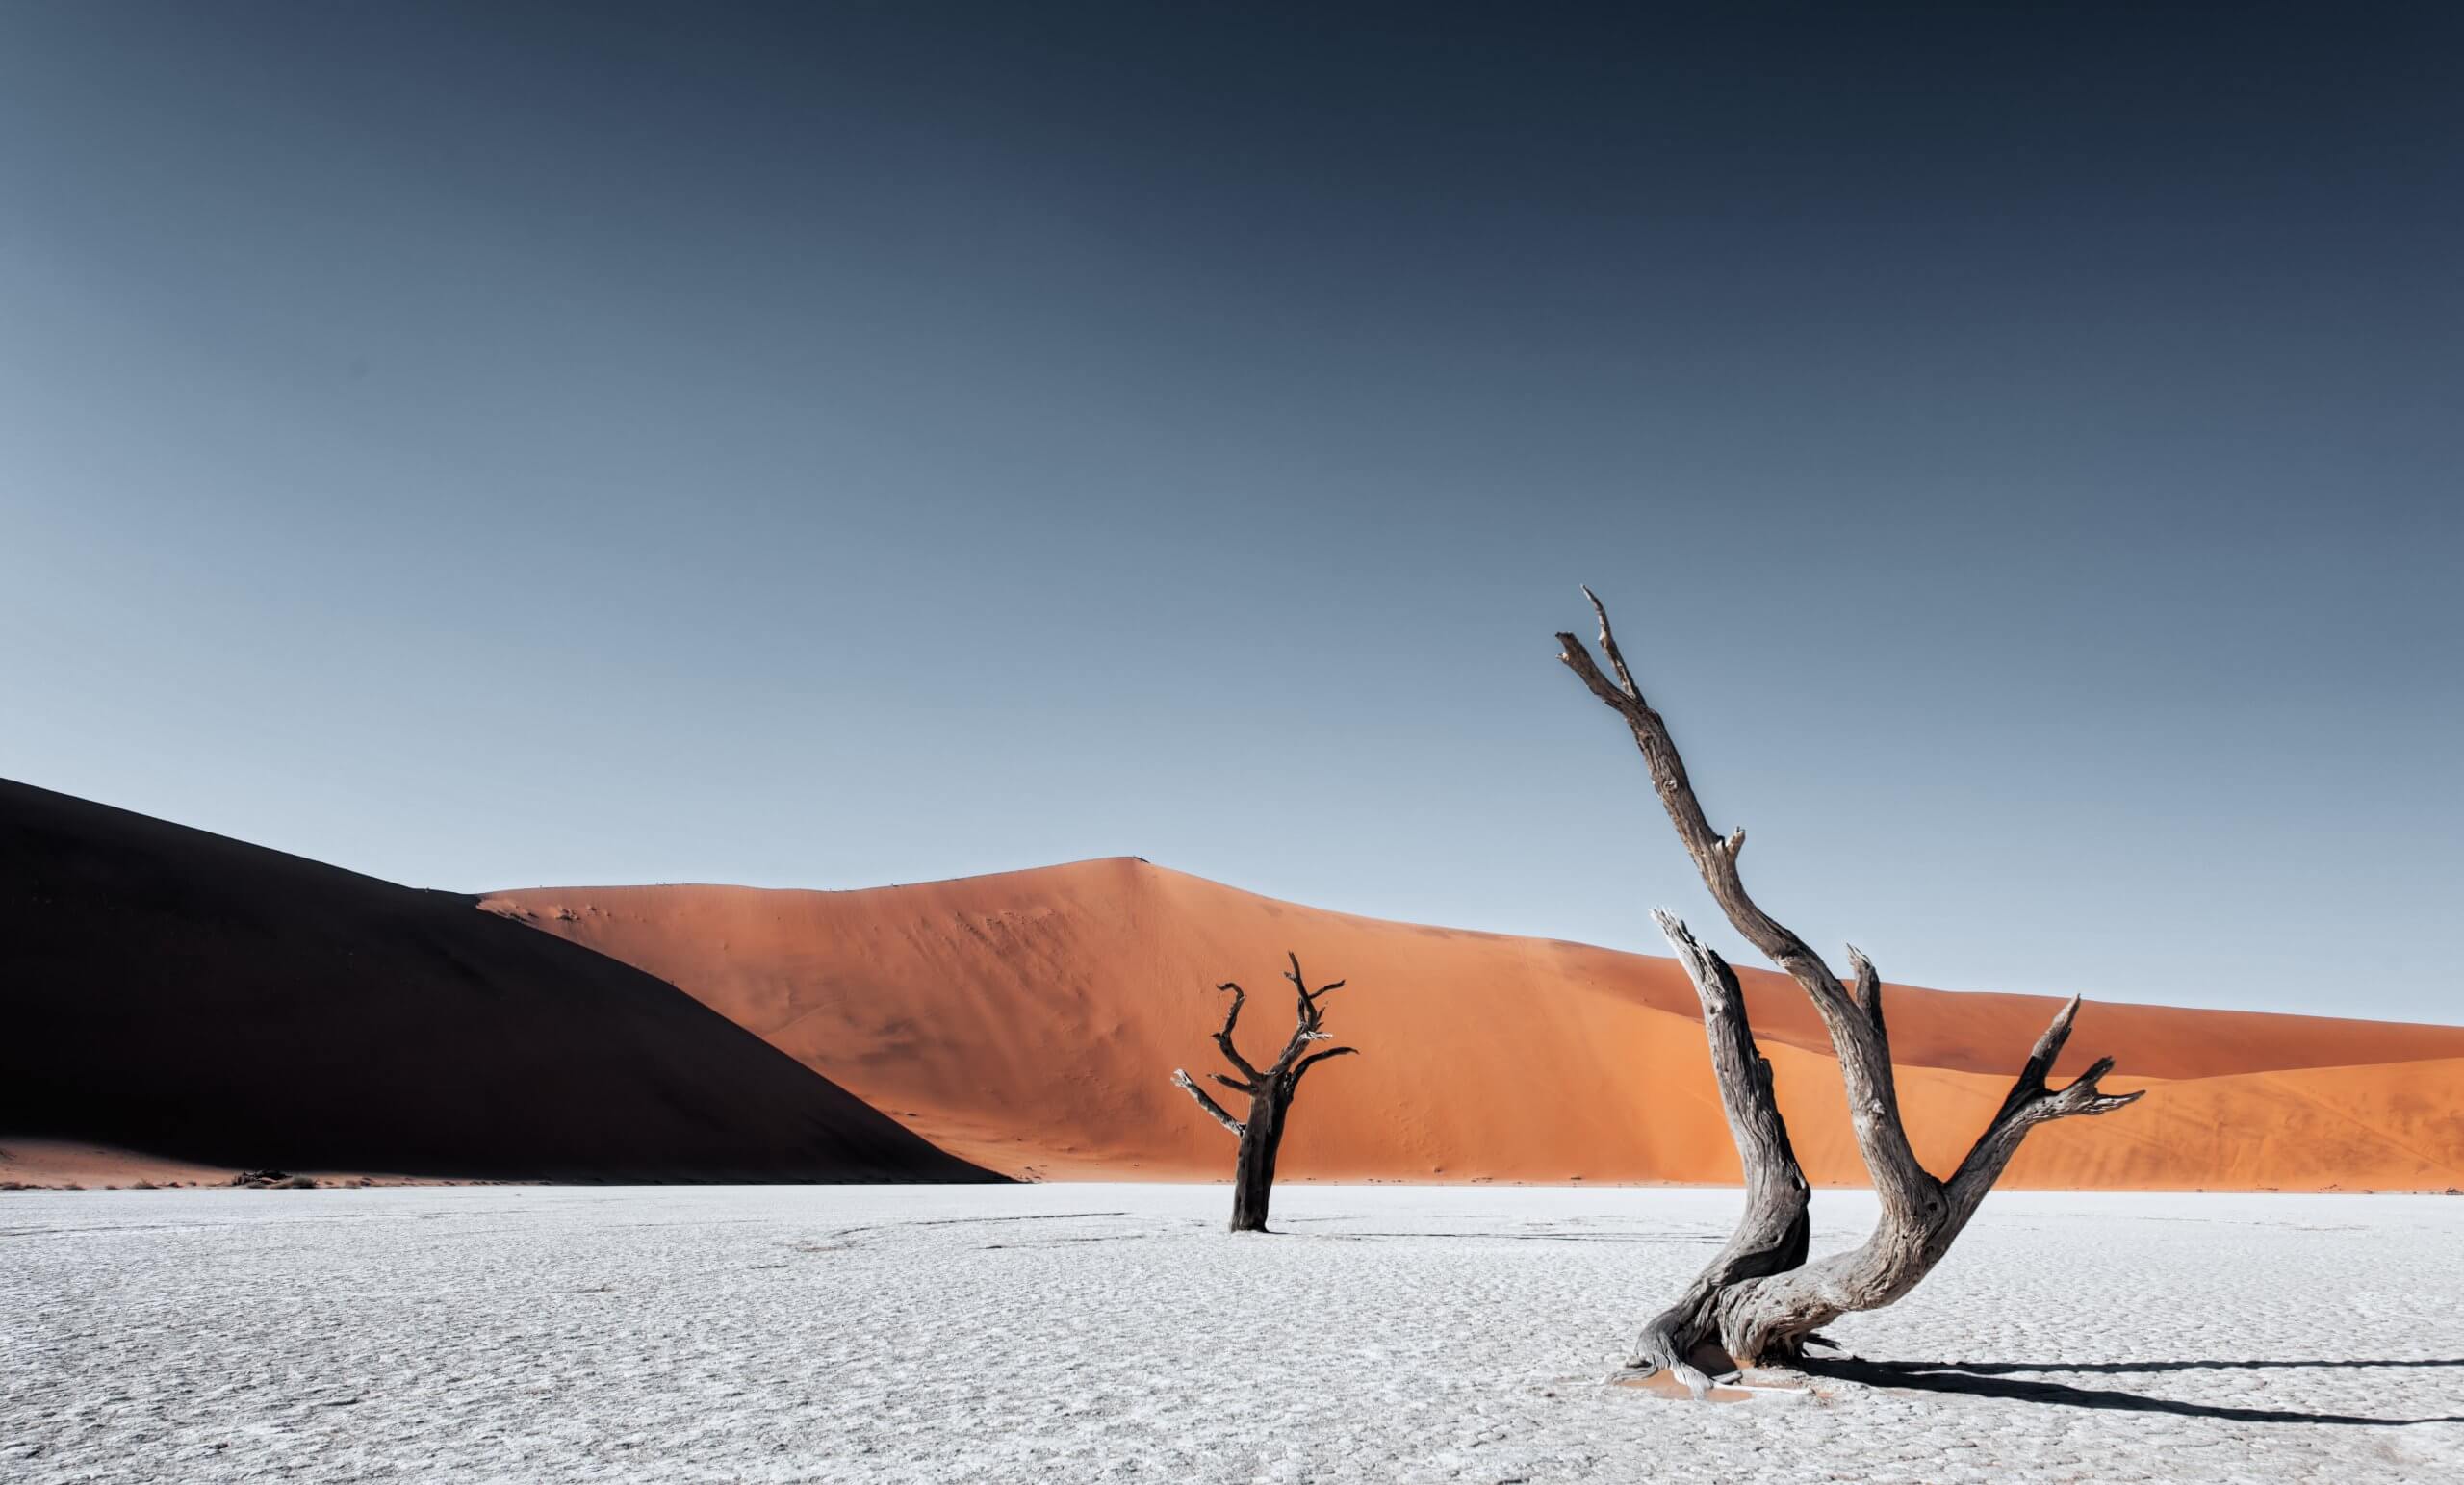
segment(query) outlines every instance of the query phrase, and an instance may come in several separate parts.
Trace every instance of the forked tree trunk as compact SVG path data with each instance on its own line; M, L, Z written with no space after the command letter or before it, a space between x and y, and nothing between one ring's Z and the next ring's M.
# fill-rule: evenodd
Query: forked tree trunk
M1232 1089L1249 1094L1249 1117L1238 1120L1183 1071L1176 1068L1171 1080L1191 1095L1203 1111L1238 1138L1231 1232L1266 1232L1279 1149L1299 1082L1311 1066L1332 1058L1356 1054L1356 1049L1344 1045L1301 1056L1311 1042L1332 1039L1322 1029L1322 998L1344 986L1340 980L1312 991L1294 954L1286 976L1295 986L1298 1002L1296 1029L1277 1059L1261 1071L1238 1051L1233 1037L1246 995L1236 983L1226 983L1216 987L1233 994L1224 1024L1213 1038L1239 1077L1212 1073L1211 1078Z
M1604 609L1586 587L1613 682L1574 634L1558 633L1562 659L1600 700L1627 721L1676 832L1716 903L1738 933L1799 984L1821 1016L1840 1064L1855 1137L1883 1211L1874 1234L1860 1248L1806 1264L1805 1184L1773 1098L1769 1064L1758 1055L1732 971L1670 914L1655 914L1687 969L1703 1005L1714 1068L1747 1178L1748 1208L1736 1233L1686 1293L1647 1326L1637 1343L1634 1366L1672 1370L1699 1396L1709 1380L1688 1358L1714 1343L1727 1360L1745 1365L1795 1360L1820 1326L1845 1313L1886 1306L1908 1293L1940 1260L2034 1125L2064 1116L2106 1114L2143 1095L2104 1095L2097 1085L2114 1063L2103 1058L2059 1091L2045 1082L2080 1007L2075 997L2061 1010L2036 1045L1996 1115L1947 1182L1926 1172L1910 1146L1897 1103L1879 974L1863 954L1849 947L1854 985L1846 987L1816 954L1748 897L1736 865L1746 837L1741 828L1724 836L1710 827L1663 720L1644 700L1617 646Z

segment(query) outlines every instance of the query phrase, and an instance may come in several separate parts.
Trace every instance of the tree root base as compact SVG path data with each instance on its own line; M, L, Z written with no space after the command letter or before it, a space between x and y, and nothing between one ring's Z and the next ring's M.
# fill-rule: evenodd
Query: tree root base
M1791 1371L1759 1369L1717 1373L1698 1398L1682 1380L1665 1369L1627 1369L1608 1378L1612 1386L1630 1389L1662 1400L1740 1403L1758 1401L1797 1400L1810 1396L1806 1377Z
M1753 1401L1758 1395L1742 1387L1714 1381L1697 1400L1685 1384L1665 1369L1653 1369L1649 1372L1623 1370L1610 1379L1612 1385L1632 1389L1662 1399L1678 1401L1698 1400L1718 1403L1739 1403Z

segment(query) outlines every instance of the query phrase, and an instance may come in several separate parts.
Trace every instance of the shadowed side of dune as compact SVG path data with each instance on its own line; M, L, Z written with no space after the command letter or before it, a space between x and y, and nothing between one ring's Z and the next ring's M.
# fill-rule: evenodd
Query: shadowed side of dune
M1212 1071L1226 977L1249 986L1244 1043L1268 1055L1292 1025L1281 951L1297 949L1312 976L1350 982L1329 1003L1329 1029L1362 1052L1311 1073L1284 1157L1290 1174L1348 1179L1731 1182L1738 1178L1691 990L1674 960L1575 944L1367 919L1277 901L1126 858L914 885L830 893L696 886L538 889L491 895L492 909L637 964L672 982L950 1149L1008 1172L1062 1176L1221 1177L1230 1139L1167 1080L1174 1066ZM2161 1081L2164 1093L2111 1118L2040 1134L2011 1171L2014 1186L2443 1188L2464 1179L2464 1124L2436 1113L2464 1103L2464 1029L2092 1003L2059 1068L2072 1074L2103 1051L2122 1059L2115 1088ZM1893 987L1888 1004L1911 1138L1937 1169L1948 1169L1989 1117L2057 1000ZM1828 1040L1794 985L1749 969L1746 988L1807 1172L1823 1184L1863 1184Z
M413 889L27 785L0 781L0 1134L93 1140L205 1165L475 1177L627 1181L956 1181L989 1179L652 974L477 910L469 897Z

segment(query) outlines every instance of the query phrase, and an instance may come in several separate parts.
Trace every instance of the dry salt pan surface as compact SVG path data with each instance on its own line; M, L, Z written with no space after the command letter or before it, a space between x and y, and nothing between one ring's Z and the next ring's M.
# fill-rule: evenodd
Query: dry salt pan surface
M425 1189L32 1192L0 1196L0 1480L2464 1480L2464 1198L1997 1193L1938 1272L1900 1306L1835 1326L1862 1368L1737 1405L1678 1403L1605 1383L1630 1331L1706 1259L1739 1205L1733 1191L1290 1187L1276 1193L1280 1236L1227 1237L1222 1188L1075 1185L984 1189ZM1857 1239L1874 1211L1863 1192L1816 1196L1817 1249Z

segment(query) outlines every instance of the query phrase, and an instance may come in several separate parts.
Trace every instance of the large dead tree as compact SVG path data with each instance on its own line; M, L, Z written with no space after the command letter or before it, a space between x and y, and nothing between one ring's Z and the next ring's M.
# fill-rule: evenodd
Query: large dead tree
M2105 1094L2097 1086L2114 1064L2105 1057L2059 1090L2046 1083L2080 1006L2073 996L2040 1037L2000 1109L1950 1178L1936 1178L1918 1163L1906 1134L1896 1097L1880 978L1869 959L1850 945L1851 984L1844 986L1814 951L1750 899L1737 869L1746 832L1717 832L1707 821L1662 717L1642 698L1617 644L1604 607L1586 587L1612 680L1575 635L1559 632L1560 657L1595 695L1629 725L1669 818L1711 895L1736 932L1793 979L1818 1011L1840 1064L1855 1138L1881 1204L1880 1222L1861 1247L1808 1263L1808 1190L1773 1096L1770 1065L1757 1050L1735 974L1670 913L1654 914L1687 969L1701 1002L1715 1073L1747 1179L1747 1211L1732 1238L1691 1287L1643 1329L1632 1366L1672 1371L1699 1397L1709 1382L1699 1363L1746 1366L1795 1361L1820 1326L1846 1313L1887 1306L1911 1291L1943 1256L2033 1127L2057 1118L2106 1114L2135 1101L2142 1093Z
M1247 1119L1237 1119L1183 1070L1175 1069L1172 1078L1208 1114L1238 1138L1231 1232L1265 1232L1280 1143L1284 1136L1289 1110L1303 1075L1316 1063L1357 1052L1348 1045L1307 1051L1315 1043L1332 1039L1322 1029L1322 998L1344 986L1341 980L1311 990L1295 953L1285 977L1293 983L1297 996L1297 1023L1279 1056L1264 1070L1254 1066L1240 1051L1233 1038L1246 994L1238 984L1228 982L1216 987L1232 995L1223 1025L1213 1038L1238 1076L1211 1074L1213 1080L1250 1098Z

